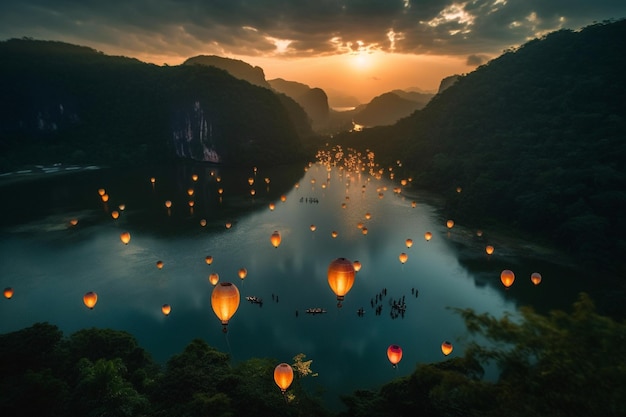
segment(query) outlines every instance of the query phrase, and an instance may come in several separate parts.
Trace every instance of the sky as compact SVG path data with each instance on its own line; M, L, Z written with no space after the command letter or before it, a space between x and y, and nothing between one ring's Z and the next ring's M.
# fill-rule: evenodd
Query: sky
M323 88L331 99L340 93L353 96L363 103L378 95L392 90L417 88L432 92L437 90L442 79L451 75L468 73L511 48L515 48L532 39L560 29L576 30L596 22L626 17L626 0L474 0L466 1L444 0L3 0L0 4L0 40L27 37L43 40L55 40L90 47L109 55L123 55L159 65L179 65L187 58L199 55L216 55L241 60L264 69L266 79L281 78Z

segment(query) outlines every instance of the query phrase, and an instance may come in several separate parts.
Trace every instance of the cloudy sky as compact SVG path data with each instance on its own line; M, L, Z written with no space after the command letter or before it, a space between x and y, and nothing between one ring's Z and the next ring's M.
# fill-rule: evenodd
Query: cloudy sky
M575 30L595 22L626 17L626 0L480 0L466 1L444 0L3 0L0 4L0 40L19 37L62 41L91 47L110 55L123 55L158 64L178 65L191 56L210 54L239 59L263 68L267 79L282 78L324 88L327 92L344 91L365 102L377 95L395 88L419 87L426 90L436 90L442 78L457 73L466 73L509 48L519 46L528 40L562 28Z

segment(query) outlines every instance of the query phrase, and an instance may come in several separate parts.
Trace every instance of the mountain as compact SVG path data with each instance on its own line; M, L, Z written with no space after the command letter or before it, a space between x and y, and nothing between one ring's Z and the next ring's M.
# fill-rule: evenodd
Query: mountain
M239 60L212 55L202 55L189 58L182 65L200 65L211 66L225 70L230 74L236 78L248 81L250 83L262 87L271 88L269 84L266 80L264 72L262 68L257 66L253 66L243 61Z
M626 55L623 41L626 37L626 20L593 24L579 31L560 30L511 50L459 79L432 99L427 106L390 127L367 129L357 135L338 136L335 140L375 151L377 159L391 165L401 156L403 175L411 176L415 185L448 195L446 214L458 223L479 228L495 223L530 233L536 240L556 243L580 260L601 268L626 272L623 254L626 249L626 127ZM462 193L454 192L460 186Z
M420 103L401 97L396 93L392 92L388 92L376 97L361 110L355 114L353 118L356 123L365 126L376 126L389 125L393 124L403 117L406 117L419 108L424 107Z
M433 98L435 94L431 93L426 93L421 91L417 91L403 90L396 89L391 91L391 93L395 94L401 98L415 102L419 104L419 109L425 107L428 102Z
M177 157L232 164L273 164L290 162L303 156L304 128L296 126L293 109L270 90L242 81L217 68L202 65L156 66L125 57L108 56L89 48L59 42L14 39L0 43L0 56L4 57L0 70L0 167L0 172L28 163L134 164Z
M444 78L440 83L440 87L439 85L438 93L442 92L451 86L458 81L461 77L460 75L454 75Z
M327 127L329 116L329 111L328 98L325 92L319 88L312 88L305 84L279 78L267 81L271 88L292 98L302 107L311 119L314 130L320 130Z

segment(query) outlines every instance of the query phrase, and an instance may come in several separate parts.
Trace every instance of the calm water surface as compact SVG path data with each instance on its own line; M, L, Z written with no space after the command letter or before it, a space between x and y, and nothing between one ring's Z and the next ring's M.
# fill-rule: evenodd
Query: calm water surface
M438 209L420 198L420 191L405 187L399 195L392 190L400 185L388 178L377 179L315 164L305 171L302 166L269 170L235 170L182 164L176 167L120 172L106 168L2 186L0 258L0 286L15 288L14 298L0 301L0 333L7 333L44 321L60 326L66 335L87 326L129 331L161 364L197 337L231 355L234 363L252 357L269 357L289 363L298 352L306 354L318 376L307 381L311 390L322 389L328 407L339 407L338 396L359 389L376 388L398 376L410 374L418 363L444 361L439 345L446 339L454 344L452 356L462 354L469 339L462 321L449 307L470 308L500 316L505 310L514 314L519 301L544 309L568 307L585 284L569 270L534 259L531 252L524 258L505 258L495 253L490 259L481 251L469 262L461 262L454 241L455 228L448 230ZM212 288L207 276L213 272L238 287L243 298L225 336L209 302ZM326 277L329 263L340 256L363 263L341 309ZM393 370L385 354L389 344L401 345L404 355L399 367ZM518 277L512 288L504 291L498 279L501 269L513 269ZM88 290L98 293L97 307L88 311L81 298ZM392 315L392 300L406 303L405 315ZM544 282L535 288L528 278L533 271L543 272ZM280 231L283 241L277 249L269 243L272 231ZM304 310L316 307L327 309L326 314L308 315ZM131 232L131 242L124 246L119 237L121 232ZM263 305L247 303L245 295L263 298ZM104 188L111 199L103 204L97 189ZM167 317L160 312L162 304L170 304L173 312ZM249 273L243 281L236 274L243 266ZM402 265L397 257L405 251L409 260ZM423 237L427 230L434 234L429 243ZM120 210L120 218L113 220L111 211ZM487 230L478 243L489 242ZM173 202L170 211L163 205L167 199ZM159 259L165 264L160 271L155 265ZM413 247L407 248L405 239L413 239ZM214 260L210 266L204 260L209 254ZM79 219L76 226L68 225L72 218ZM570 290L562 291L566 281ZM367 234L357 225L361 222Z

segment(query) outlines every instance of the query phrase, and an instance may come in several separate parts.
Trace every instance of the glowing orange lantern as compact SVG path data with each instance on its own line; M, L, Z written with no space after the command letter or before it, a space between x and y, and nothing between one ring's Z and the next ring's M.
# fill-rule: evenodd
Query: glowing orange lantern
M198 175L196 174L192 174L192 181L196 182L197 180L198 182Z
M201 219L200 222L201 227L205 227L207 223L206 219Z
M238 275L241 280L245 279L247 275L247 269L245 268L240 268L238 271Z
M93 309L97 302L97 294L94 292L87 292L83 297L83 301L86 307L90 308L88 309Z
M311 224L309 228L310 228L311 232L314 232L316 230L316 226L313 224Z
M156 262L156 265L158 269L162 269L164 265L163 261L160 260Z
M232 227L232 223L230 222L226 222L225 225L226 229L230 229Z
M408 259L408 255L406 253L403 252L399 255L399 259L402 264L406 263L406 262Z
M211 273L208 278L210 283L215 286L218 282L219 281L219 277L218 273Z
M115 219L119 218L119 212L114 210L114 211L111 212L111 216L114 220Z
M426 241L430 241L431 240L433 235L432 234L431 232L426 232L424 235L424 237Z
M223 325L223 332L227 333L227 326L229 321L238 309L240 298L239 291L235 285L229 282L224 282L214 287L211 297L211 304L214 312Z
M106 190L104 188L100 188L98 191L98 193L101 197L102 196L106 194Z
M13 297L14 293L14 292L13 288L9 287L8 287L4 289L3 294L6 299L10 299Z
M500 276L502 284L507 288L509 288L513 283L515 279L515 277L514 273L510 270L503 270Z
M107 194L103 194L101 197L102 202L107 202L109 199L109 195Z
M444 341L441 346L441 350L444 355L447 356L451 353L453 349L453 345L448 341Z
M193 188L189 188L187 191L187 193L189 196L193 196L194 192L194 189Z
M78 223L79 222L78 219L74 219L76 218L72 219L71 219L69 223L70 223L71 226L76 226Z
M448 220L446 224L446 225L448 229L452 229L454 225L454 221L452 220Z
M170 200L166 200L164 204L167 209L168 207L168 209L172 207L172 202Z
M533 273L532 273L530 278L531 280L534 285L538 285L541 283L542 279L541 273L535 272Z
M368 211L365 215L365 219L367 219L367 220L371 219L371 215Z
M205 262L210 266L213 261L213 257L209 255L205 257Z
M282 363L277 365L274 371L274 380L277 385L280 389L283 394L284 394L291 384L294 376L292 367L286 363Z
M280 245L281 241L281 236L279 232L278 231L274 231L271 236L270 239L271 242L274 247L276 248Z
M355 272L359 272L361 270L362 266L361 262L357 260L356 259L353 263L354 268Z
M367 235L368 233L368 229L367 227L363 227L362 229L362 233L363 235Z
M254 178L250 177L249 179L248 177L248 182L251 187L254 183Z
M273 203L269 203L269 208L272 212L275 208L275 204Z
M327 274L328 278L328 282L331 288L336 295L338 302L337 307L342 307L341 303L353 285L355 276L355 269L352 262L345 258L338 258L330 263Z
M488 255L492 255L494 252L494 247L490 245L487 245L485 249L485 250L487 254Z
M161 308L162 313L166 316L168 316L171 312L171 306L168 304L164 304Z
M413 244L413 240L409 238L408 237L405 241L406 246L407 248L411 248Z
M124 232L120 234L120 240L126 245L130 242L131 238L131 236L129 232Z
M338 232L336 231L332 231L331 234L332 238L336 238L338 236Z
M402 350L400 346L396 345L390 345L387 350L387 356L389 360L393 366L395 368L402 358Z

